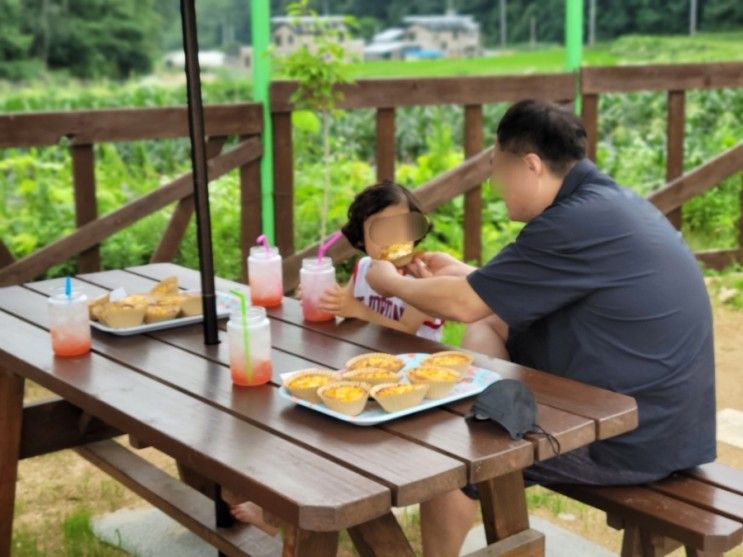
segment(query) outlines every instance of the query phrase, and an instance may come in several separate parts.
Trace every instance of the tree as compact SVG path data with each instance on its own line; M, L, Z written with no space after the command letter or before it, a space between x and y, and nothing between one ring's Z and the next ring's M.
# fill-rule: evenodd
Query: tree
M19 79L25 77L31 69L30 50L33 43L33 35L23 29L22 22L21 0L0 0L0 12L2 16L0 20L0 78L11 79Z

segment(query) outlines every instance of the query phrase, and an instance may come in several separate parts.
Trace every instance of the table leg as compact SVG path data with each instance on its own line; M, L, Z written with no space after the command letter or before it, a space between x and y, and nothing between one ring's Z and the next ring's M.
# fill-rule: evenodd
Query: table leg
M415 554L396 519L392 513L388 513L380 517L349 529L349 533L361 557L413 557Z
M282 557L336 557L338 549L338 532L314 532L291 527L284 530L284 537L282 553Z
M0 369L0 557L9 557L12 539L12 529L19 453L23 410L24 378Z
M522 542L516 547L510 547L505 555L512 554L544 557L544 536L535 531L530 531L525 489L522 471L517 471L476 484L479 491L485 532L488 545L496 544L520 534L519 538ZM508 547L512 544L502 544Z

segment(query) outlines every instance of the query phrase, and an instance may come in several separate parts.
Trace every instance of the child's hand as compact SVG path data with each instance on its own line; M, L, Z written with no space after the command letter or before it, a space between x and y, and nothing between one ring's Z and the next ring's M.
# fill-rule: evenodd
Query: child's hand
M337 284L335 286L325 291L320 298L320 309L337 316L349 318L355 318L359 317L359 308L360 302L353 297L352 291Z

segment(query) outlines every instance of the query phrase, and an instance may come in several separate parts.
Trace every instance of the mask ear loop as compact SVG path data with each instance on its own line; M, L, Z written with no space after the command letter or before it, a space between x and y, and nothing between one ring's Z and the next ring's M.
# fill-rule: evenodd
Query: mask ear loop
M561 446L559 440L552 434L548 432L538 424L534 424L535 429L531 432L540 434L545 436L549 442L555 456L561 454Z

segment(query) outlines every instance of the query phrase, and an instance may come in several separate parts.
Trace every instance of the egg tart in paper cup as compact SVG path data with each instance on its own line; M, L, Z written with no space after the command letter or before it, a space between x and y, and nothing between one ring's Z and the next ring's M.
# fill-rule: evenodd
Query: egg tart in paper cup
M347 361L345 366L348 371L364 368L374 368L398 372L405 366L404 360L398 356L382 353L367 353L353 358Z
M454 386L462 377L461 373L450 368L438 366L421 366L409 371L407 376L411 384L421 384L428 385L429 389L426 395L427 399L437 399L445 397L450 393Z
M431 386L422 383L416 384L386 383L373 386L370 392L370 396L379 403L384 410L390 413L398 412L418 405L423 401Z
M359 368L342 373L342 380L363 382L372 386L385 383L397 383L402 379L397 372L386 369L378 368Z
M356 416L364 411L369 395L370 385L366 383L354 381L340 381L340 382L329 384L319 388L317 394L325 405L332 410L350 416Z
M299 371L283 378L283 384L287 391L293 396L312 403L319 403L320 399L317 393L320 388L332 383L339 381L340 377L338 373L327 369L313 368Z

